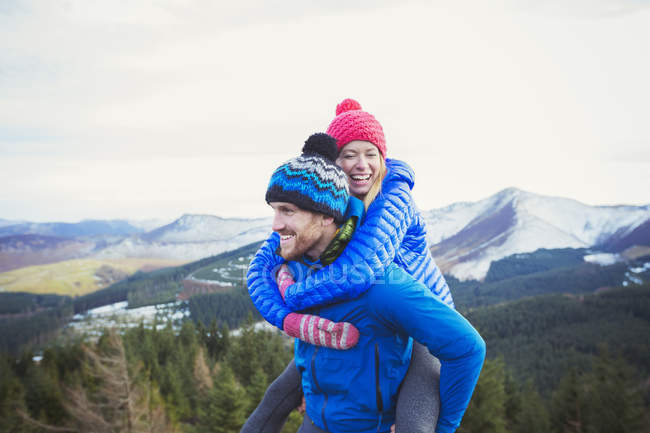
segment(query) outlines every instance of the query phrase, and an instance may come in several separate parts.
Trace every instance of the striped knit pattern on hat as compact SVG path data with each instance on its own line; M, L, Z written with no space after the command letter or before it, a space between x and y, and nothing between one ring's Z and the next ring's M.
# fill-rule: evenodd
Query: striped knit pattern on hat
M275 170L271 177L266 194L266 202L289 202L303 209L323 214L333 217L337 225L343 222L349 199L349 194L347 178L345 174L329 156L336 154L335 145L335 140L325 134L313 134L305 144L306 153L283 164ZM318 146L330 146L329 153L322 154L318 153ZM309 146L316 142L317 146Z
M327 133L337 140L337 148L339 152L347 143L355 140L368 141L376 146L384 158L386 157L386 143L382 126L375 118L374 116L362 110L361 105L356 101L352 99L346 99L337 105L336 116L327 129Z

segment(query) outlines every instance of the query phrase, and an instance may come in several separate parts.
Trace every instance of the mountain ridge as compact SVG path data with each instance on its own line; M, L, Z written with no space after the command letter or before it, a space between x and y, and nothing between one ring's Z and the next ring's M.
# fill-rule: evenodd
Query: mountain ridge
M541 248L597 248L617 233L620 238L628 235L641 225L650 220L650 205L640 206L621 205L609 206L590 206L573 199L543 196L513 188L507 188L483 200L453 205L423 213L427 226L432 253L442 270L462 280L485 278L491 262L516 253L531 252ZM625 242L630 246L635 244L631 238Z
M511 187L475 202L456 202L441 208L420 212L427 225L427 238L436 261L443 271L461 280L482 279L488 272L490 263L512 254L532 252L541 248L589 248L614 253L638 246L650 246L650 205L603 205L591 206L570 198L546 196ZM190 261L232 250L250 243L266 239L271 232L272 218L227 218L206 214L185 213L180 218L156 227L155 220L140 224L134 221L120 220L86 220L79 223L26 223L0 227L0 239L21 230L32 230L51 236L53 232L68 233L72 226L87 239L91 238L96 245L88 254L101 258L154 258Z

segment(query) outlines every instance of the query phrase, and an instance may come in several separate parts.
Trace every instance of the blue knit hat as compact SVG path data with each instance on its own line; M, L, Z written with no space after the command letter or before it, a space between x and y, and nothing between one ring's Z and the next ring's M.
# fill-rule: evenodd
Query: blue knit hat
M337 224L342 223L349 199L348 180L342 169L335 164L337 154L336 139L324 133L317 133L308 138L302 150L302 155L288 161L276 169L272 175L266 193L266 202L289 202L303 209L332 216Z

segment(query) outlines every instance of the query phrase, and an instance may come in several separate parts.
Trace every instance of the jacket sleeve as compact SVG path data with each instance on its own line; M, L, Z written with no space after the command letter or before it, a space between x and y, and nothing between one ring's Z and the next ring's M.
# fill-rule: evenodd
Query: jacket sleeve
M382 191L370 205L363 224L357 230L341 255L329 266L312 274L302 281L289 286L285 294L286 305L295 312L319 305L356 298L368 288L376 279L381 277L386 267L393 261L403 239L414 218L415 210L410 191L413 185L412 172L406 164L396 161L401 165L400 169L405 166L412 176L404 176L398 175L387 177L382 185Z
M446 305L437 298L423 285L410 279L404 272L391 274L394 283L376 285L370 293L372 305L378 315L382 316L400 331L411 336L425 346L441 362L440 385L441 408L436 429L436 433L452 433L458 427L470 400L482 367L486 350L485 342L471 324L459 313Z
M275 275L279 267L284 261L281 257L275 254L279 244L279 234L273 233L263 244L255 255L249 266L247 274L247 282L249 294L255 306L265 319L270 323L282 330L284 318L291 312L287 307L281 296L275 279Z

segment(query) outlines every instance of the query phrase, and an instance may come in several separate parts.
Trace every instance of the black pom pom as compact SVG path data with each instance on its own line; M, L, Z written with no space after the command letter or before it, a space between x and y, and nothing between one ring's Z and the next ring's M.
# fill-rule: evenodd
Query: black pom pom
M337 150L336 139L325 133L315 133L306 140L302 150L303 155L306 154L315 154L330 160L333 162L337 159Z

